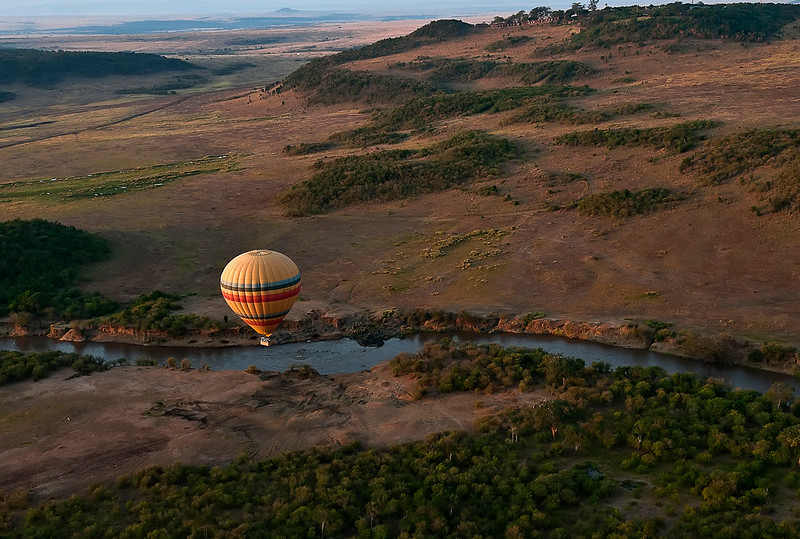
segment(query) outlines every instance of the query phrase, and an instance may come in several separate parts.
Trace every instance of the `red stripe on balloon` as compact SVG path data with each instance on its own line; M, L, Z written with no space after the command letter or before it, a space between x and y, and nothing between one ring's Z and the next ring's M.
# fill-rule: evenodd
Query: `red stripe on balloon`
M223 297L227 300L243 303L262 303L287 299L298 295L300 291L299 287L295 288L295 289L273 294L261 294L257 295L232 293L222 290Z

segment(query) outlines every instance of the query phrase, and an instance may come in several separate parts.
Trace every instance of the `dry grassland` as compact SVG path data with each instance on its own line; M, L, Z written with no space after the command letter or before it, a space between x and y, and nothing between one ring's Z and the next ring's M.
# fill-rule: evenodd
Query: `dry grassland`
M115 259L91 270L89 287L124 301L155 288L194 295L186 302L189 309L220 318L227 311L216 290L219 271L231 256L253 247L270 247L290 254L304 271L304 291L293 315L302 316L305 304L324 305L328 310L394 307L521 313L535 310L570 319L615 321L657 319L710 332L795 341L798 312L797 216L780 213L758 217L749 210L757 196L736 182L709 187L694 174L677 172L683 156L649 148L578 148L553 144L554 136L583 128L560 124L508 124L504 113L447 120L429 138L439 141L464 128L480 128L516 141L528 150L525 158L506 167L503 174L464 188L397 202L352 207L321 216L289 219L274 200L283 189L308 177L313 161L357 150L334 150L321 155L286 156L284 145L325 140L332 133L363 125L370 117L365 105L315 106L293 91L274 95L262 90L280 74L265 69L259 81L225 90L188 91L172 96L121 99L98 90L103 99L84 103L87 89L81 87L46 105L44 93L3 105L3 127L39 122L49 123L0 131L0 182L73 176L186 161L212 155L237 155L237 166L216 173L188 177L157 188L78 202L0 200L3 218L46 217L98 233L113 241ZM616 118L601 126L663 127L682 120L709 119L719 122L711 137L753 127L797 126L800 114L796 85L800 78L799 41L789 40L761 45L700 41L681 44L677 52L666 52L662 43L586 51L560 56L590 63L598 72L581 82L600 90L575 102L586 110L642 101L677 117L657 118L648 113ZM562 40L573 28L500 29L395 56L359 62L349 67L387 73L387 64L425 56L510 59L520 62L540 61L536 48ZM549 206L569 203L588 193L622 189L638 190L654 186L669 187L687 197L672 209L626 220L586 217L570 210L548 211ZM488 228L507 232L490 247L474 237L432 259L421 255L441 238ZM510 34L529 34L534 41L489 54L485 46ZM234 56L284 61L286 51L239 50ZM373 27L369 39L406 33L409 27ZM501 196L478 196L477 187L496 184ZM157 40L142 49L164 52L175 43ZM557 180L565 172L583 174L581 182ZM508 84L508 80L484 79L478 84L487 87ZM214 45L206 42L176 49L179 53ZM404 143L410 147L431 144L419 138Z

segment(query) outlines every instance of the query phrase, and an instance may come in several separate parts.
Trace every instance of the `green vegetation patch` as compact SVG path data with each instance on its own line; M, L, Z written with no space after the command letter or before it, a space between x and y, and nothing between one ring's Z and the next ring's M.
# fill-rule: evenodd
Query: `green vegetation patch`
M0 48L0 82L5 84L19 82L39 87L49 87L68 77L98 78L113 75L144 75L172 71L184 71L204 68L185 61L148 53L118 52L94 52L48 51L29 49L10 49Z
M518 157L522 150L509 141L469 130L431 148L377 151L368 154L344 157L328 162L321 161L316 164L317 172L310 178L291 187L278 198L285 207L289 215L297 216L321 213L353 204L367 202L378 202L405 198L419 194L444 190L464 183L480 175L497 174L499 165L506 160Z
M56 350L44 352L27 352L0 350L0 386L31 379L37 381L46 377L55 370L62 368L72 368L78 375L86 375L90 373L107 370L110 365L103 360L90 355L81 355Z
M541 96L523 107L520 111L511 116L509 123L550 123L554 122L570 124L583 124L598 123L610 118L610 115L603 111L588 111L567 103L562 100L548 96Z
M31 200L49 202L70 202L84 199L117 195L135 191L159 187L180 179L201 174L209 174L234 169L238 164L238 155L213 156L173 163L98 173L75 177L19 180L0 184L0 201Z
M524 84L536 84L541 82L547 84L565 84L590 75L596 71L586 63L570 60L558 60L529 63L513 63L509 61L481 60L458 58L425 58L409 62L399 62L389 66L395 69L402 69L424 71L429 78L438 81L471 81L492 76L517 76Z
M41 501L32 506L24 499L0 497L0 534L10 537L90 536L221 536L441 537L690 537L711 536L792 537L800 534L800 526L792 510L800 483L797 460L800 449L800 406L792 400L792 387L778 383L763 395L755 391L733 390L719 382L687 373L667 374L661 367L618 367L529 350L444 342L428 345L418 354L403 354L391 361L394 372L417 377L420 399L428 392L516 390L541 392L543 400L525 399L479 418L471 434L456 432L433 435L426 440L383 448L362 448L358 444L293 451L257 462L244 457L227 466L189 466L178 464L147 468L121 478L113 485L93 484L86 492L65 499ZM279 383L316 375L286 372Z
M378 103L390 103L418 95L427 95L439 91L438 86L412 79L375 74L365 71L356 71L316 64L311 62L289 75L284 82L284 88L294 88L308 93L308 98L311 103L330 105L334 104L355 102Z
M762 206L753 206L753 211L758 214L765 212L778 212L786 210L800 209L800 130L762 129L755 129L712 140L705 148L684 160L681 165L680 171L694 170L700 173L704 181L711 184L720 184L739 175L741 183L760 195L763 202ZM746 175L759 169L766 169L757 176L754 174ZM767 169L775 171L771 175Z
M680 198L669 190L664 188L650 188L636 192L632 192L628 190L616 191L608 193L597 193L588 195L577 202L575 206L580 213L591 216L602 216L620 219L655 211L663 206L680 200Z
M545 96L555 99L563 99L587 94L593 92L589 87L551 86L542 86L538 87L511 87L498 90L461 92L452 94L443 94L411 99L401 106L376 114L373 123L385 130L422 129L434 122L450 118L485 113L493 113L517 109Z
M202 317L195 314L185 314L177 315L172 312L184 308L180 302L180 296L165 293L155 289L150 293L139 296L131 306L100 321L101 324L106 324L133 328L140 331L161 331L172 337L181 337L189 330L206 329L222 329L222 325L206 317Z
M786 164L797 160L796 148L800 145L800 130L762 129L753 129L713 140L701 151L685 159L681 166L681 171L692 169L700 173L709 183L718 184L732 178L768 164Z
M694 147L700 141L706 139L702 132L715 127L715 122L708 120L698 120L679 123L669 127L658 127L642 129L630 128L606 129L597 129L586 131L569 133L556 137L556 143L575 146L604 146L610 148L621 146L637 146L646 145L658 148L666 148L675 152L685 152Z
M677 2L666 5L643 7L639 6L619 7L594 11L584 19L582 30L571 37L571 46L576 47L591 46L606 47L624 42L641 43L653 40L660 40L691 36L707 39L733 39L739 41L761 41L772 38L786 25L800 18L800 6L774 3L770 4L739 3L698 6Z
M56 223L38 219L28 221L18 220L0 222L0 316L13 312L21 312L36 315L46 314L57 315L62 319L84 318L112 312L117 306L116 302L95 294L82 294L74 288L80 277L79 270L83 265L108 259L111 251L107 241L90 233Z
M542 82L549 84L563 84L578 79L586 77L594 73L595 69L585 63L571 60L552 60L554 61L539 62L528 64L522 64L522 68L525 72L522 78L522 82L528 84L536 84Z

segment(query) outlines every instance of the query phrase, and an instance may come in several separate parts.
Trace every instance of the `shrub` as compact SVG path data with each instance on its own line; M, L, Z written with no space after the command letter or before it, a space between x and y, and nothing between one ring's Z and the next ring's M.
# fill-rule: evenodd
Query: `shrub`
M556 143L575 146L583 146L596 145L609 147L650 145L659 148L666 148L675 152L682 153L694 147L697 143L705 138L701 132L712 128L716 123L707 119L694 121L678 123L670 127L664 127L641 129L627 128L596 130L569 133L556 137Z
M624 218L651 212L666 204L678 201L679 197L673 194L670 190L663 188L650 188L635 193L628 190L591 194L578 201L576 205L579 212L585 215L596 216L603 216L617 218Z

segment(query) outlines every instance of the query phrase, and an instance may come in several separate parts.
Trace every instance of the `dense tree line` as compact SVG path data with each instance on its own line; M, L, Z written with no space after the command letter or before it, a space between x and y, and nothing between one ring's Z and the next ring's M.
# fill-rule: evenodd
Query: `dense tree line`
M259 462L243 457L231 465L218 467L173 465L147 468L119 479L115 484L93 485L84 494L28 506L24 498L0 495L0 532L7 536L154 536L209 537L265 535L280 537L313 536L415 537L698 537L793 537L800 533L800 521L790 508L796 504L800 482L797 461L800 450L800 404L794 401L792 387L775 384L767 393L730 389L720 382L685 373L668 374L658 367L617 367L530 350L443 341L392 361L395 371L416 377L429 398L442 391L536 390L548 396L536 404L513 404L482 416L472 433L442 433L421 441L376 450L355 445L290 452Z
M143 75L171 71L184 71L201 67L179 59L173 59L150 53L46 51L30 49L0 49L0 83L23 83L35 86L52 86L67 77L78 77L97 78L112 75Z
M320 213L348 205L362 202L395 200L419 194L440 191L466 182L480 175L498 173L498 167L504 161L519 156L521 150L509 141L469 130L430 148L376 151L365 155L354 155L316 163L317 171L308 179L291 187L280 196L280 201L291 215L306 215Z
M110 257L110 248L107 241L97 236L75 228L40 219L28 220L15 220L0 223L0 316L12 312L25 312L34 315L51 314L63 319L86 318L112 312L117 306L116 302L96 294L81 293L75 288L80 276L79 270L83 265L104 260Z
M567 133L556 138L556 143L576 146L597 145L608 147L648 145L658 148L666 148L672 151L681 153L692 149L697 143L705 138L703 132L714 127L715 122L708 120L698 120L687 122L682 122L669 127L658 127L642 129L633 128L597 129L586 131Z

